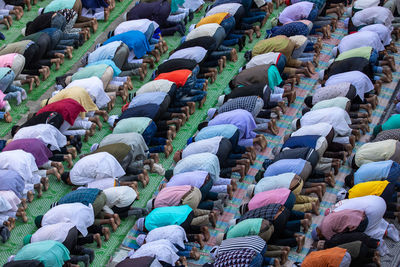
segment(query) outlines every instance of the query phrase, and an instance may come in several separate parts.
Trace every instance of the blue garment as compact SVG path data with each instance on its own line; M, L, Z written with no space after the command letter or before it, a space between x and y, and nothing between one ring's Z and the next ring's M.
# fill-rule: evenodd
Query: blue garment
M304 136L299 136L291 137L283 144L282 149L288 147L286 148L290 148L309 147L315 149L317 141L321 136L315 135L306 135Z
M288 37L299 35L307 36L309 34L309 30L307 25L301 22L290 22L292 23L285 24L281 26L277 26L272 28L271 31L272 32L271 37L273 37L279 35L284 35Z
M85 67L96 65L104 64L110 66L113 70L114 72L113 77L115 77L119 75L122 71L118 68L112 60L99 60L101 61L97 61L89 64Z
M274 163L270 165L269 165L264 174L264 177L271 176L279 175L280 174L292 172L298 175L302 172L305 165L307 161L299 158L300 159L285 159L279 160Z
M98 195L100 194L101 190L94 188L81 188L83 189L78 189L67 194L58 201L58 205L72 203L76 203L78 202L88 206L89 204L93 204Z
M198 141L218 136L222 136L228 139L232 137L238 129L235 125L229 124L220 124L222 125L209 126L204 128L200 130L195 137L195 140Z
M89 55L88 60L88 64L103 60L112 60L114 57L117 50L121 45L123 41L115 41L102 46L98 48Z
M148 104L154 104L159 105L163 102L165 98L168 94L165 92L148 92L150 93L145 93L135 96L132 100L129 105L129 108L134 107L136 107Z
M145 227L147 231L150 231L157 228L170 225L181 225L187 218L192 211L191 207L187 205L181 206L162 207L152 210L145 218Z
M18 198L22 198L23 196L23 191L25 187L25 182L23 178L16 172L12 170L0 170L0 191L12 191L16 194Z
M388 176L391 168L394 162L391 160L386 160L388 161L370 162L372 163L363 164L354 174L354 185L365 182L372 181L376 181L385 180Z
M82 6L86 8L87 9L92 9L104 7L108 7L109 5L106 1L102 0L82 0Z
M143 33L139 31L129 31L124 33L116 35L112 37L105 42L104 41L103 45L116 41L121 41L125 43L129 48L131 51L132 49L134 53L136 58L142 58L146 53L151 52L151 49L148 41Z
M119 121L120 120L133 117L147 117L153 120L153 121L157 121L158 117L159 105L153 104L148 104L144 105L141 105L143 106L129 108L122 113L119 117Z

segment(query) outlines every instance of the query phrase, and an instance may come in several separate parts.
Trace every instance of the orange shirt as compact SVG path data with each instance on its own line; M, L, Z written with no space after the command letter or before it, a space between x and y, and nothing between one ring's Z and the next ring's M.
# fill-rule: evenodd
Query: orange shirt
M311 252L304 260L301 265L301 267L339 267L341 263L346 252L346 249L341 248L339 247L335 247L329 249Z
M202 18L196 25L196 27L198 27L205 24L215 23L219 24L230 14L226 12L220 12L222 13L218 13Z
M163 73L157 76L154 80L164 79L175 83L177 87L182 87L186 82L188 78L192 73L192 71L191 70L183 69L182 70L178 70L166 73Z

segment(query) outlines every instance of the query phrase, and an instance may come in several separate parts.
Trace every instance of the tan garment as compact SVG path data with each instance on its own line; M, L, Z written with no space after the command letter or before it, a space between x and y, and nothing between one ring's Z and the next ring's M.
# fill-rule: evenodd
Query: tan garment
M0 48L0 55L4 55L13 53L17 53L23 55L28 45L28 44L32 42L31 40L24 40L18 42L12 43L5 45Z
M355 157L355 163L359 168L364 164L372 162L382 161L389 160L396 157L395 154L396 147L399 142L395 140L390 139L383 141L377 142L367 143L361 146L357 151Z
M189 194L183 197L181 204L182 205L189 205L192 209L196 209L198 206L201 200L202 195L199 189L195 187L193 187Z
M263 64L265 65L260 65L247 69L245 69L238 74L233 80L234 87L235 86L242 85L244 86L256 84L267 84L269 83L268 78L268 70L271 65L272 64Z

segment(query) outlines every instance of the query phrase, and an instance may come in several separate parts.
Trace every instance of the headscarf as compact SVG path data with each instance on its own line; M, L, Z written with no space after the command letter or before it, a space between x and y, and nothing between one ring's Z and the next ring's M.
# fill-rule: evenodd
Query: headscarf
M144 224L145 220L142 216L142 218L139 218L136 223L137 225L137 229L140 231L144 231Z

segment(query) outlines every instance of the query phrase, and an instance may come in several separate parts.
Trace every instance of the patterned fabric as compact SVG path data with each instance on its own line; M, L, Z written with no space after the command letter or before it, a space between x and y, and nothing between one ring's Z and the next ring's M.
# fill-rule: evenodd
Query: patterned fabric
M87 188L83 189L80 189L73 191L69 193L63 197L58 201L58 204L74 203L78 202L83 204L86 205L93 204L93 203L101 191L101 190L93 188Z
M258 98L258 96L249 96L245 97L241 97L235 98L230 100L224 104L218 109L218 114L222 113L227 112L234 110L239 109L247 110L248 112L252 113L256 105L256 102Z
M390 129L392 130L387 130L380 132L372 142L384 141L385 140L392 139L400 141L400 129Z
M284 35L288 37L299 35L302 35L307 36L309 32L308 26L305 24L301 22L290 22L292 23L288 23L281 26L277 26L271 29L271 33L272 31L271 37L277 36L280 35Z
M219 254L218 255L214 263L215 267L229 267L233 266L238 267L243 267L250 266L250 264L253 260L257 253L253 250L245 249L241 250L238 250L230 251Z
M238 219L237 223L244 220L252 218L262 218L271 221L273 221L275 216L278 212L280 209L284 208L283 205L279 204L269 204L269 205L252 210L251 210L247 212L242 216Z
M266 243L261 237L257 236L247 236L245 237L240 237L227 239L223 240L220 246L219 246L217 255L231 251L236 250L240 250L244 249L253 250L259 253L261 253L264 249L266 245Z

